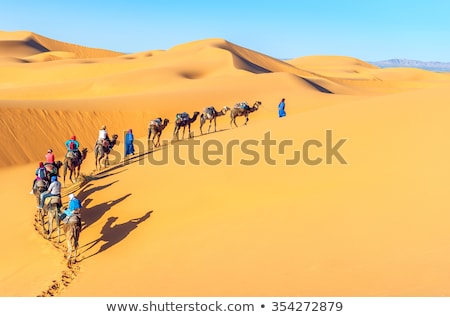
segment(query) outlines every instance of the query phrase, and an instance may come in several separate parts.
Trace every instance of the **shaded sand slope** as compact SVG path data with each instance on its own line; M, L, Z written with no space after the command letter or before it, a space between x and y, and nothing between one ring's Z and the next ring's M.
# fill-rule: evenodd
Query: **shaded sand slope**
M42 54L47 54L54 51L57 52L54 57L57 59L62 58L74 58L109 57L122 55L122 53L101 49L90 48L74 44L59 41L28 31L20 31L10 32L0 31L0 56L9 56L19 58L23 58L24 61L47 61L48 59L41 60L37 55Z

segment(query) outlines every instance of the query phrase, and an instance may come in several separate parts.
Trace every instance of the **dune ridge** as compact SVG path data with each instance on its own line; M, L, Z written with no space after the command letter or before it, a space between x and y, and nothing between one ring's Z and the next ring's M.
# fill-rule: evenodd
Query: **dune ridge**
M3 253L0 263L0 296L448 296L449 265L447 180L450 174L447 144L450 90L450 75L412 69L380 69L353 57L311 56L282 61L221 39L208 39L178 45L166 51L158 50L124 54L74 46L25 32L0 32L0 161L0 174L8 183L0 193L3 220L0 224L0 241ZM83 228L80 239L79 262L70 270L64 261L65 241L44 240L35 224L35 198L29 194L35 168L50 147L60 161L65 155L64 141L74 134L89 153L81 168L83 181L63 187L63 203L66 207L69 193L75 193L82 201ZM198 118L191 126L193 139L172 142L175 113L186 111L191 115L213 104L217 110L244 100L251 104L261 100L262 106L250 115L247 127L242 117L237 119L238 128L230 128L230 114L217 118L217 132L200 135ZM92 151L100 126L105 124L111 134L119 133L119 142L111 155L112 165L102 171L96 170ZM157 116L171 120L161 136L162 148L154 149L147 142L148 122ZM124 133L132 127L135 136L136 154L124 165L123 148ZM285 97L287 117L278 119L277 104Z

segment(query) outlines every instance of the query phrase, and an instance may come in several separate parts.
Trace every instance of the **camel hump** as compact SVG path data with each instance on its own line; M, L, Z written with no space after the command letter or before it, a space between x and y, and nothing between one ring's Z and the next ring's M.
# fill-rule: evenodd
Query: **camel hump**
M67 157L71 159L76 158L77 158L77 154L73 151L69 151L67 154Z

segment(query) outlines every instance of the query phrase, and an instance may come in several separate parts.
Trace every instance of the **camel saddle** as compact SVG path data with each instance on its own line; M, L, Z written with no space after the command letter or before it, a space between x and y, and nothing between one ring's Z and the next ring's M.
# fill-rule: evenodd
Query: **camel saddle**
M47 172L51 174L55 174L55 175L57 174L57 170L56 166L52 163L46 163L44 164L46 171L47 169Z
M189 120L189 114L186 112L182 112L184 113L178 113L176 116L176 122L180 122Z
M215 113L215 108L212 106L205 108L204 112L209 115L214 115Z
M49 197L44 201L48 202L47 205L58 204L56 205L61 206L61 198L57 196L51 196L53 197Z
M39 190L39 191L43 191L43 190L47 189L48 185L47 184L44 180L37 180L35 184L35 188Z
M74 213L68 217L63 218L62 221L63 222L66 224L73 223L79 223L81 226L81 215L77 212L74 211Z
M77 153L73 151L69 151L66 156L67 158L74 159L74 158L78 159L78 157Z
M162 119L160 118L156 118L158 119L151 120L150 125L154 125L159 126L162 124Z
M234 108L238 108L248 110L250 108L248 104L245 102L239 102L241 103L237 103L234 107Z

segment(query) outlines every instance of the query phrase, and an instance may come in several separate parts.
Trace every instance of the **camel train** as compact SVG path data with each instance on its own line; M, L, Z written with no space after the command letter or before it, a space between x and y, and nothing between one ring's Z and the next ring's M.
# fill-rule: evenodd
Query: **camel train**
M69 267L76 262L78 243L81 230L81 218L79 210L76 210L73 215L63 221L60 220L60 215L62 205L60 197L52 197L46 200L43 208L38 208L36 219L37 225L41 227L43 236L50 239L54 230L57 229L57 241L60 242L60 228L62 224L67 244L67 264ZM198 116L200 116L200 131L203 136L203 126L209 121L207 133L209 133L214 122L214 132L216 132L216 119L230 112L230 128L237 127L236 120L237 117L245 117L244 125L247 125L250 113L257 111L262 104L260 101L256 101L251 108L246 101L235 104L233 108L225 106L218 112L213 106L205 107L202 112L194 112L191 118L187 112L177 113L174 125L173 138L179 140L179 131L183 127L183 133L182 137L184 140L185 130L187 126L189 138L192 137L191 132L191 124L195 122ZM39 205L41 194L48 189L51 176L55 175L59 176L59 169L63 166L63 181L65 186L66 174L70 170L69 179L74 183L73 176L77 179L80 175L80 170L82 162L86 159L88 149L84 147L81 151L82 160L79 160L78 156L69 154L65 157L64 162L58 161L52 166L46 166L48 175L48 179L38 180L33 188L33 192ZM150 141L154 147L161 147L160 138L163 131L169 124L169 119L156 118L149 122L147 140L150 145ZM108 144L97 144L94 148L96 170L101 169L102 158L104 169L108 164L108 155L112 149L116 144L118 136L114 134Z

